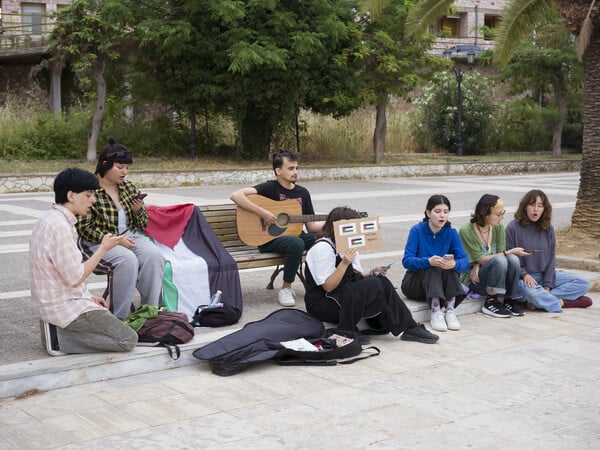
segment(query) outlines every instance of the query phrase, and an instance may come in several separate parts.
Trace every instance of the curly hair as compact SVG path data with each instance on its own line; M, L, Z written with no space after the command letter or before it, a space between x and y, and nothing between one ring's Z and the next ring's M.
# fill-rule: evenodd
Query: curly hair
M515 220L519 222L522 226L528 226L531 222L527 214L527 206L537 203L538 196L540 198L543 204L544 211L536 223L540 230L546 230L551 226L552 212L552 206L546 194L542 190L534 189L526 193L521 199L518 207L514 215Z

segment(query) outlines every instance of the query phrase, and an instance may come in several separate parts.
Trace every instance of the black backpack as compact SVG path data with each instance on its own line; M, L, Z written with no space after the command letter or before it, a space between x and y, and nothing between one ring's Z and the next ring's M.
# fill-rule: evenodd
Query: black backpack
M322 322L301 310L286 308L272 312L264 319L246 324L242 329L221 338L194 351L192 356L209 362L212 372L221 376L233 375L264 361L273 360L282 365L334 365L338 363L351 363L380 353L376 347L368 347L374 351L368 355L345 361L338 361L338 359L355 357L363 351L358 333L353 331L335 330L325 330ZM300 337L319 348L319 351L305 351L288 348L281 343L300 339ZM343 339L346 344L339 347L336 343Z
M189 323L189 319L185 313L179 312L159 311L157 317L148 318L142 327L138 332L138 342L153 345L158 345L166 347L172 359L178 359L180 356L180 351L179 344L183 344L192 340L195 335L194 327Z

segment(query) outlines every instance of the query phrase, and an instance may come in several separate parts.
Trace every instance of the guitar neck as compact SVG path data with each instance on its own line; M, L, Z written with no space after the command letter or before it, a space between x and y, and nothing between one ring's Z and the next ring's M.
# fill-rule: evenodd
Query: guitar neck
M302 223L319 221L323 221L327 219L328 215L324 214L326 215L320 214L322 215L293 215L289 216L289 222L292 223Z

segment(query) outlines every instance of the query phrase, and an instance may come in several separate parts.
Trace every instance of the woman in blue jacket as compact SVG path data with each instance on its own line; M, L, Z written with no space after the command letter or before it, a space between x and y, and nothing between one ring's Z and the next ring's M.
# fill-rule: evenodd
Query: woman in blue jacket
M459 273L467 271L469 267L468 257L463 248L459 235L448 220L451 208L450 202L445 195L433 195L428 200L423 221L412 227L409 233L405 248L402 262L407 271L402 282L401 289L406 297L419 301L427 301L431 308L431 327L436 331L459 330L460 324L455 313L455 309L466 296L464 288L460 280Z

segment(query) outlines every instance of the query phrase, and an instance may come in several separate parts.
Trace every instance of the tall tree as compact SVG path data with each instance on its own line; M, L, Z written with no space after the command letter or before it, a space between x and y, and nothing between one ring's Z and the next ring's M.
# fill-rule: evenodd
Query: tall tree
M106 67L123 57L121 50L130 30L127 25L130 14L127 4L119 0L75 0L68 6L60 9L56 17L56 22L50 37L49 52L53 61L60 64L68 64L75 74L81 87L89 92L95 82L96 105L88 138L87 161L94 161L96 157L97 140L100 133L105 108L107 91L105 76Z
M596 211L597 201L600 196L600 114L600 39L600 8L595 0L511 0L503 12L503 19L497 39L497 48L496 57L499 62L505 63L523 38L531 33L535 26L547 15L549 8L556 6L567 26L578 39L578 52L583 65L584 77L583 130L583 146L580 182L575 210L572 217L572 227L591 237L600 237L600 229L597 225ZM427 28L444 15L453 2L452 0L422 0L408 18L408 28L411 33L424 32Z
M432 40L427 38L415 39L405 34L405 23L408 11L413 5L413 0L391 0L381 13L373 17L367 9L361 17L364 33L358 49L352 51L361 66L359 74L366 88L363 94L367 104L374 105L376 110L376 119L373 142L374 163L378 164L382 161L385 149L387 126L386 109L391 96L406 97L430 70L443 64L443 60L431 56L427 51L430 47Z
M150 73L161 88L157 99L181 115L188 116L190 124L190 157L196 157L196 144L195 123L196 115L200 113L208 114L217 109L219 95L222 95L222 89L217 89L212 79L211 66L208 62L216 50L213 41L204 40L193 25L185 0L175 0L167 2L163 0L145 0L141 2L133 0L132 8L134 12L136 25L134 32L135 38L140 47L136 60L137 74L143 74L136 86L143 89ZM139 92L143 97L145 92Z
M552 90L558 112L558 116L553 128L552 151L555 156L559 156L561 152L562 134L567 115L567 108L570 95L574 92L581 94L582 73L580 64L578 63L572 34L566 29L564 22L556 10L552 4L548 14L542 23L537 25L530 39L523 40L515 51L507 64L502 67L501 76L506 79L510 78L517 81L513 86L513 90L520 92L535 89L539 91Z
M277 1L273 0L187 0L181 4L202 48L196 51L196 60L190 62L201 68L194 86L203 86L199 95L210 99L215 106L227 106L238 126L243 155L256 158L267 157L273 132L286 123L293 123L299 108L312 108L316 111L338 114L346 112L354 106L350 100L356 83L353 68L342 65L339 56L361 36L356 31L358 26L352 19L351 2L336 0Z

